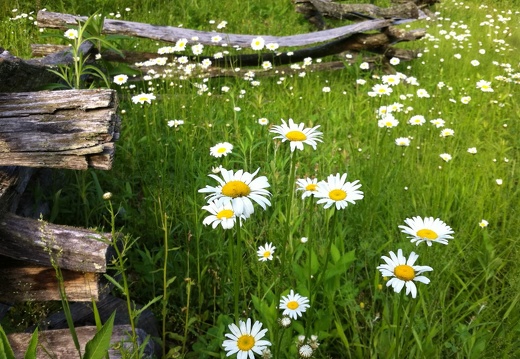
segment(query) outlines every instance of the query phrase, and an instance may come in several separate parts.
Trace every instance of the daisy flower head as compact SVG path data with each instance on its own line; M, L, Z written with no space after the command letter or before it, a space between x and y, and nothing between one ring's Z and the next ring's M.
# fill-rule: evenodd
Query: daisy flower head
M309 344L305 344L301 346L300 346L298 350L298 354L299 354L301 358L311 358L313 354L314 350L312 348Z
M443 119L439 118L433 120L429 120L431 121L429 122L438 128L440 128L444 126L445 125L445 121Z
M280 309L284 309L282 315L286 315L295 320L300 316L301 318L302 314L306 309L310 307L308 298L304 297L297 293L296 293L291 289L289 294L286 296L282 296L280 303Z
M259 257L259 261L263 261L272 260L273 258L273 254L276 248L272 243L265 243L265 245L263 246L259 246L257 253L258 257Z
M150 93L151 94L146 93L142 93L132 97L132 102L135 104L144 104L145 102L149 104L151 104L151 101L156 99L156 96Z
M287 124L282 118L282 125L274 125L270 132L279 134L279 136L275 136L274 139L282 139L282 142L289 141L291 150L293 153L296 149L303 150L305 144L312 146L316 151L317 141L322 142L321 138L322 133L316 130L320 127L319 125L311 128L305 128L304 123L297 124L290 118Z
M419 115L415 115L411 117L408 122L410 125L417 126L422 126L426 121L424 117L425 116Z
M415 281L427 284L431 281L426 277L421 275L422 273L433 270L430 266L425 266L413 265L419 256L415 253L411 252L407 260L402 253L402 249L398 249L397 256L393 251L389 251L390 257L384 256L380 257L385 261L386 264L380 264L377 268L384 277L393 277L387 282L386 286L391 286L397 294L406 286L406 295L411 294L412 298L416 298L417 292Z
M226 156L231 153L233 149L233 145L227 142L222 142L224 143L218 143L214 146L210 148L210 152L211 156L218 158L223 157L221 156Z
M254 353L261 355L264 350L272 344L268 341L262 339L265 335L268 329L262 329L262 323L256 320L252 327L251 324L251 320L249 317L246 322L239 320L239 325L232 323L228 327L231 332L224 335L229 339L223 341L223 349L227 352L226 356L230 356L238 352L237 359L254 359Z
M242 170L235 171L222 168L220 172L222 178L214 174L209 174L210 177L216 180L219 184L215 187L207 185L205 188L199 189L199 193L209 193L206 197L209 202L216 201L223 203L230 200L236 216L243 216L247 219L254 212L253 201L261 206L264 210L272 204L267 197L271 195L266 188L270 187L266 176L261 176L255 178L260 169L258 169L253 173L249 173Z
M390 113L386 113L388 114L383 115L379 121L378 119L378 127L383 128L383 127L390 128L396 127L399 123L399 121Z
M491 83L487 81L483 80L481 80L476 83L476 87L480 89L481 91L486 92L494 92L494 91L491 86Z
M299 179L296 181L297 189L298 190L304 191L302 195L302 199L304 199L313 195L316 193L318 180L315 177L314 179L308 178L302 178L304 179Z
M265 44L265 42L263 38L261 37L257 37L253 39L251 43L251 48L254 50L261 50L264 48Z
M339 210L343 209L348 206L348 202L355 205L355 201L362 199L364 195L362 191L358 190L361 186L358 180L351 182L346 182L347 174L340 175L338 172L336 175L329 175L326 181L320 181L318 184L316 193L313 195L320 200L316 203L321 204L325 204L323 209L327 209L335 204L336 208Z
M444 128L446 129L441 130L440 137L447 137L454 136L454 130L448 128Z
M472 148L468 148L467 151L468 153L472 154L476 154L477 152L477 148L475 147L470 147Z
M411 243L416 243L417 246L424 241L429 247L434 242L447 245L448 243L448 239L453 239L452 235L454 232L451 227L441 220L430 217L421 218L420 215L412 218L407 218L405 222L407 226L399 225L399 227L403 233L407 234L409 239L411 239Z
M269 43L264 46L269 50L274 51L278 49L279 47L280 46L276 43Z
M269 125L269 120L266 118L259 118L258 121L259 124L263 126L267 125L268 123Z
M426 90L424 89L418 89L416 93L419 98L429 98L430 96Z
M214 230L220 223L223 229L230 229L234 227L237 218L234 211L230 200L220 204L216 201L212 201L206 205L201 208L211 213L211 215L207 217L202 221L204 225L211 225Z
M392 57L389 61L390 64L396 66L394 65L398 65L400 63L400 59L395 57Z
M489 222L487 220L483 219L482 219L480 223L479 221L479 226L482 228L484 228L488 226L489 224Z
M410 139L407 137L400 137L395 139L395 144L398 146L408 147L410 144Z
M124 74L121 74L114 77L113 82L118 85L121 85L126 83L128 79L128 76Z
M79 35L78 36L78 31L75 29L68 29L64 34L64 35L67 39L71 39L72 40L77 39Z
M372 92L381 97L381 96L385 95L389 96L393 91L392 88L385 84L377 84L372 87Z
M447 153L444 153L439 155L441 158L442 159L446 162L447 162L451 161L452 157L451 155Z

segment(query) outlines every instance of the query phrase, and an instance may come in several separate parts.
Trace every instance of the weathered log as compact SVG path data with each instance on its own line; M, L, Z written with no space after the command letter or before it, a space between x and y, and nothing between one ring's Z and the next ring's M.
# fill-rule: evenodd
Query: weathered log
M29 265L23 262L13 260L7 257L0 257L0 288L0 301L9 302L32 301L45 301L60 300L59 285L54 268ZM99 283L97 273L85 273L66 270L62 270L63 280L65 290L68 300L73 301L85 301L98 300L102 289Z
M383 8L372 4L349 4L333 2L329 0L297 0L300 2L308 1L313 5L318 12L325 16L326 16L338 19L345 19L357 21L361 20L382 18L387 19L418 19L421 13L417 5L412 2L407 2L387 8Z
M35 169L24 167L9 166L5 167L0 167L0 219L6 211L14 212L18 206L18 202L24 191Z
M117 98L115 90L66 90L64 91L47 91L20 93L0 93L0 165L15 165L31 167L41 167L79 169L93 168L110 169L112 164L113 146L112 142L119 137L120 118L116 115L117 105Z
M59 80L58 76L50 72L47 67L39 64L34 64L18 58L12 55L7 51L0 51L0 92L21 92L38 90L51 83L57 83Z
M59 52L51 53L42 58L23 60L12 55L7 51L0 50L0 77L3 81L0 81L0 92L22 92L37 91L45 89L49 84L56 83L62 83L62 80L56 75L48 70L49 68L56 65L71 65L73 62L73 56L69 46L61 46ZM89 63L94 62L97 51L90 42L84 42L79 49L79 53L82 53L84 59Z
M59 329L61 330L40 331L38 334L38 340L37 359L49 359L49 352L51 357L57 359L63 359L78 358L78 353L76 349L69 329ZM111 347L108 351L109 357L113 359L122 358L121 351L127 351L132 349L131 334L131 327L128 325L114 325L111 340ZM31 337L30 333L16 333L8 335L8 340L12 347L16 359L23 359ZM88 326L75 328L80 346L81 353L85 353L85 346L88 341L93 338L97 331L96 326ZM148 339L142 358L152 358L160 354L156 351L152 341ZM136 332L138 345L142 345L145 342L148 335L144 330L137 328Z
M30 263L45 266L51 266L51 258L61 268L81 272L93 272L102 273L106 272L106 267L109 245L111 234L101 234L88 229L59 225L37 220L17 216L11 213L6 213L0 220L0 254L16 259L20 259Z
M120 325L129 324L130 322L126 300L109 295L104 295L96 303L96 307L98 311L101 321L105 321L116 311L116 315L114 321L114 325ZM75 325L81 327L95 324L95 320L92 307L92 303L85 302L70 303L70 310L72 319ZM153 337L159 337L157 322L153 313L148 307L141 314L135 324L137 327L142 329ZM41 329L48 330L63 329L68 328L67 318L62 310L45 318L38 326ZM35 327L30 327L25 332L32 332ZM136 304L136 309L139 310L142 306Z
M104 23L102 32L106 34L118 34L146 38L173 43L182 38L190 39L194 37L198 38L197 43L208 45L215 45L212 39L215 35L219 35L228 46L232 46L237 45L244 48L250 47L253 39L260 36L264 39L265 43L276 43L281 47L295 47L309 45L332 40L348 36L356 33L380 29L393 24L393 20L373 20L332 29L310 33L286 36L256 35L244 35L202 31L176 27L151 25L135 22L106 19ZM79 21L85 21L87 17L80 17L67 14L57 13L46 11L39 11L37 17L39 27L64 29L69 26L77 25Z

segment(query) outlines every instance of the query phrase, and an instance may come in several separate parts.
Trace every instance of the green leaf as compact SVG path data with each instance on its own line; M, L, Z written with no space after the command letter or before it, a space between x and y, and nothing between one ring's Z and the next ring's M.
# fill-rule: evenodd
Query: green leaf
M5 333L2 326L0 324L0 359L15 359L15 357L9 342Z
M104 277L108 280L123 293L125 293L125 291L123 287L112 277L106 274L104 274Z
M103 359L107 353L110 347L112 334L115 315L115 312L113 312L109 319L90 341L88 341L85 347L85 354L83 359Z
M38 328L36 328L32 335L24 357L24 359L36 359L37 352L38 338Z
M337 247L333 244L331 244L331 249L330 249L333 262L336 263L338 262L341 257L341 255Z

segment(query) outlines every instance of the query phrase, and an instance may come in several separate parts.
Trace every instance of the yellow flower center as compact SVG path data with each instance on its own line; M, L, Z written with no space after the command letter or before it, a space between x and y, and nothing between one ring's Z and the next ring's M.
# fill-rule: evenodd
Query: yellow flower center
M267 258L270 257L271 253L270 251L266 251L263 253L263 257Z
M248 334L243 334L238 338L237 343L239 350L243 351L247 351L251 350L254 346L255 345L255 341L254 337Z
M223 186L221 191L223 195L233 198L247 196L251 191L250 187L246 184L244 182L235 180L236 181L230 181Z
M216 217L219 219L223 219L224 218L229 219L233 217L234 213L232 210L228 209L224 209L217 213Z
M217 152L219 153L223 153L226 152L226 148L225 147L222 147L218 148Z
M346 198L347 197L347 193L344 191L340 189L336 189L329 192L329 198L335 201L340 201Z
M296 131L289 131L285 136L288 140L293 141L303 141L307 139L307 137L303 132L294 130Z
M287 303L287 308L288 308L292 310L298 309L299 305L297 301L291 301Z
M394 268L394 274L397 278L402 280L405 281L409 281L415 278L415 272L413 268L411 266L407 265L399 265Z
M310 184L309 184L304 188L308 191L316 191L317 184L312 183Z
M417 236L421 238L425 238L429 240L434 240L438 238L438 234L434 231L429 229L422 229L418 231L417 232Z
M393 125L393 123L389 121L388 121L385 123L386 127L392 127Z

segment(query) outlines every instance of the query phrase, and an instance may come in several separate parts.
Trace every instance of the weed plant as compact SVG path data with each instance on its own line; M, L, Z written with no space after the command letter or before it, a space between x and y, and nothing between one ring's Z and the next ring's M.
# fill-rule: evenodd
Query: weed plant
M148 303L162 322L163 357L226 358L225 344L233 324L258 321L267 332L258 330L242 338L269 348L273 358L315 357L321 358L520 358L520 320L519 217L519 139L520 39L518 3L446 0L437 7L436 17L410 23L402 28L426 28L428 35L422 40L401 46L419 50L420 58L395 64L396 75L368 70L362 59L349 65L348 54L341 54L347 68L336 72L314 72L312 67L320 58L292 65L292 70L263 78L261 64L243 77L198 77L202 56L212 57L216 52L255 53L251 50L206 45L199 56L192 53L193 39L179 55L186 55L189 63L171 62L158 71L141 64L146 79L118 77L121 73L111 73L120 96L121 134L112 171L75 172L70 175L72 185L57 189L53 204L58 222L79 225L117 228L136 240L125 255L129 293L135 303ZM151 2L126 1L79 3L72 0L64 5L42 2L49 10L88 14L100 10L106 17L222 32L281 35L310 31L290 1L210 2L203 1ZM269 205L254 204L254 213L242 213L234 206L229 213L218 208L218 220L230 215L231 227L205 225L207 200L198 190L218 184L209 174L222 178L226 170L256 172L256 178L266 176ZM430 283L417 283L417 296L405 295L405 288L396 294L377 268L386 261L381 258L401 249L407 259L413 250L419 257L415 264L432 268L423 274ZM359 181L363 195L341 209L324 207L313 192L303 199L296 180L326 181L330 175L347 173L348 182ZM446 245L431 240L415 245L402 230L406 219L434 217L444 222L434 230L450 228ZM274 138L283 118L323 133L316 145L292 151L289 142ZM19 54L27 54L25 40L38 41L37 30L24 18L10 20L2 18L2 44L14 43ZM174 45L142 40L124 40L121 44L142 52ZM109 221L101 197L104 191L112 192L117 215ZM281 312L291 299L298 304L290 321ZM26 5L10 17L32 8ZM277 248L265 254L268 243ZM31 37L18 37L26 31Z

